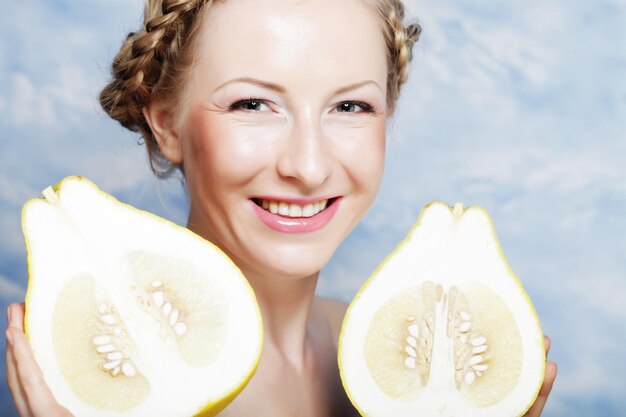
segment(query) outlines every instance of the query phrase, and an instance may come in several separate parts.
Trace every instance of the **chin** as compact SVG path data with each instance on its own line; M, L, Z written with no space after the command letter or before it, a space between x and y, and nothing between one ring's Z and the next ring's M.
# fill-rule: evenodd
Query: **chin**
M254 264L242 265L243 269L248 270L259 275L271 275L294 279L298 279L310 276L318 273L328 262L334 251L334 247L329 251L329 244L323 249L318 248L312 249L301 249L287 246L286 250L264 251L256 252L252 258L247 258L253 260Z

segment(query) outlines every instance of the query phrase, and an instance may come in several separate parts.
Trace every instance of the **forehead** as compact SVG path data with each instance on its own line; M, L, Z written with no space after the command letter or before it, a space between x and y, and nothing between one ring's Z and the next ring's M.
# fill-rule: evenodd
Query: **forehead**
M387 71L386 52L381 19L374 8L363 0L228 0L213 3L202 24L197 46L197 61L202 72L211 75L209 83L220 84L231 77L252 76L285 85L300 83L305 80L311 85L321 82L328 84L347 84L366 79L375 79L384 89Z

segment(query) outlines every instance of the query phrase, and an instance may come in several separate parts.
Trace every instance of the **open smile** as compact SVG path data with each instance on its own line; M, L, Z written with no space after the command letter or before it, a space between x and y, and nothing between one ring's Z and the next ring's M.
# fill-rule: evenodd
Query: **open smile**
M282 216L294 218L303 217L311 217L323 211L335 201L337 200L337 197L329 199L322 199L304 204L293 202L277 200L255 198L251 199L254 203L273 214L278 214Z
M269 197L271 198L254 198L250 199L254 212L263 223L274 230L287 233L301 233L314 231L322 228L332 219L338 208L342 197L326 198L311 200L289 200Z

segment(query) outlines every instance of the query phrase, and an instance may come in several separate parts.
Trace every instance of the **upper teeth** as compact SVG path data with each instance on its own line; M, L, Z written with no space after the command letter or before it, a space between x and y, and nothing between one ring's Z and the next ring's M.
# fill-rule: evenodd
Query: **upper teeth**
M310 217L318 213L326 208L328 200L323 200L304 205L297 204L278 201L261 200L262 207L274 214L278 214L291 217Z

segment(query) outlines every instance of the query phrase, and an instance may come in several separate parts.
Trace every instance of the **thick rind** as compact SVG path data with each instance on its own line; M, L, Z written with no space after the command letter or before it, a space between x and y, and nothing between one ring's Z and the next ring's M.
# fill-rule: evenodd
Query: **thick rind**
M379 272L383 269L387 262L395 256L411 239L416 230L421 226L423 218L430 208L436 206L446 207L453 214L453 207L442 201L432 201L423 207L416 222L411 228L405 237L396 247L393 251L389 253L366 280L357 293L348 307L342 325L338 345L338 362L342 384L347 395L353 405L362 416L366 417L370 416L364 410L360 408L351 391L349 386L346 382L346 378L343 365L344 339L346 324L354 306L359 300L368 287L376 278ZM509 274L513 278L521 293L526 299L530 307L533 318L538 328L541 328L540 320L527 292L525 290L519 278L512 270L505 256L495 231L495 225L492 218L484 208L479 206L470 206L463 209L463 214L470 210L476 210L481 211L489 222L490 226L490 232L495 243L501 260ZM532 398L536 399L541 388L541 384L538 384ZM518 417L523 416L533 404L534 400L519 415ZM542 374L545 374L545 359L543 365ZM545 346L542 339L541 342L545 353Z
M216 415L224 408L245 388L257 369L260 359L264 336L260 309L257 303L254 291L245 277L234 263L221 249L185 227L180 226L154 214L137 208L131 205L121 202L109 194L103 191L91 181L81 176L67 176L52 187L56 194L60 194L63 187L72 182L82 182L87 184L102 196L125 208L149 217L157 221L162 222L186 234L211 247L223 255L224 259L228 261L239 274L250 297L254 300L254 304L259 323L260 338L253 367L251 367L249 373L243 377L238 385L231 393L215 402L210 402L199 408L194 416L210 417ZM26 336L30 339L30 332L32 316L31 311L32 286L35 280L33 273L31 253L31 245L28 234L27 216L30 208L36 204L46 203L45 197L37 197L29 200L23 205L21 221L27 255L28 286L25 299L25 306L24 329Z

